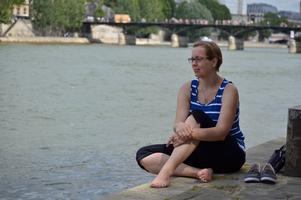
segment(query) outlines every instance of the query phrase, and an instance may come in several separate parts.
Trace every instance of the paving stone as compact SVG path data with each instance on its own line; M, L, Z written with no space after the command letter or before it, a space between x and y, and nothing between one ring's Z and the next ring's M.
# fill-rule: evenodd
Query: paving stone
M247 161L239 172L231 174L224 174L214 175L213 180L209 183L203 183L191 178L173 178L170 187L162 189L156 189L150 188L148 183L124 191L100 198L100 200L144 200L193 200L201 199L212 200L220 199L218 200L259 200L263 199L264 200L285 199L294 200L301 199L301 178L284 176L281 172L277 176L277 183L273 185L261 183L244 183L244 176L250 167L254 162L258 162L263 165L269 158L275 150L285 143L285 138L278 138L249 149L247 151Z

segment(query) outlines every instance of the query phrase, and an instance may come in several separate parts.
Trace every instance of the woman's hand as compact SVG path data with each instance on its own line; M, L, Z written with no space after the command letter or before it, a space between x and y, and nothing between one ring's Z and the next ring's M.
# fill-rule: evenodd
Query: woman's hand
M185 144L185 141L180 139L180 137L175 133L173 133L170 137L167 143L167 146L172 145L175 147L182 145L184 142Z
M192 127L187 124L183 122L178 122L174 127L174 131L170 138L169 139L167 143L167 145L173 144L172 145L175 147L179 146L187 141L192 139Z
M174 131L178 137L182 140L186 141L192 139L192 127L186 123L182 122L177 123L174 127Z

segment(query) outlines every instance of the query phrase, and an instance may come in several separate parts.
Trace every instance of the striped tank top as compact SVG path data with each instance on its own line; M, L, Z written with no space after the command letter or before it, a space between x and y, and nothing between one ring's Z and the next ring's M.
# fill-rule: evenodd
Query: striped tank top
M204 104L198 101L198 86L199 82L198 79L194 79L191 81L190 98L190 112L193 110L201 110L207 114L214 122L217 122L219 117L222 103L222 97L225 86L230 82L228 80L224 79L221 84L214 99L210 102L208 104ZM236 140L238 144L241 149L245 150L244 137L239 125L239 107L238 105L236 112L235 118L232 127L231 127L229 135Z

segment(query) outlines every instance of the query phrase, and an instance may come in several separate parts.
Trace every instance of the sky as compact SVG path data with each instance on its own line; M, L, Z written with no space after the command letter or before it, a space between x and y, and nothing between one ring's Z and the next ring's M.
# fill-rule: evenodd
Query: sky
M243 5L244 3L243 9L243 13L246 14L246 10L247 4L256 3L264 3L272 5L276 7L277 7L278 11L284 10L289 11L300 12L300 2L301 0L243 0ZM228 6L231 11L237 13L237 0L220 0L220 2L224 2Z

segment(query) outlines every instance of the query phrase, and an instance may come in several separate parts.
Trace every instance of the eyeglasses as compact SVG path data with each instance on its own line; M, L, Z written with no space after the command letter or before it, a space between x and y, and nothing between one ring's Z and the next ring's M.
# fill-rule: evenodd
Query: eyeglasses
M188 61L190 64L194 62L192 61L197 61L195 62L200 63L204 60L208 58L206 57L190 57L192 58L188 58Z

